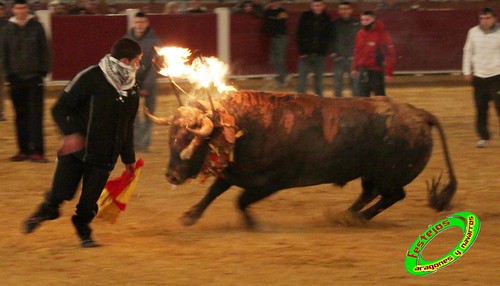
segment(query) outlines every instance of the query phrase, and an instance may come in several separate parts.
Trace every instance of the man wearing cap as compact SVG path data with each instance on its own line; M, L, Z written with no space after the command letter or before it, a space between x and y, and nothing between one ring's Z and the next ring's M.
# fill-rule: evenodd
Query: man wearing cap
M33 162L42 163L48 162L45 155L43 128L44 88L44 78L49 71L50 60L48 43L42 26L29 12L29 8L26 0L15 0L12 7L13 16L3 29L0 51L0 59L3 65L7 80L10 84L10 92L16 115L15 123L17 135L18 153L9 159L14 162L29 160Z
M488 130L488 114L489 102L493 100L497 114L500 120L500 27L498 23L495 11L489 8L485 8L481 10L479 17L479 24L469 30L463 50L463 65L462 70L466 80L472 84L474 91L474 100L476 108L476 129L480 139L476 142L476 147L481 148L486 147L490 139L490 134Z

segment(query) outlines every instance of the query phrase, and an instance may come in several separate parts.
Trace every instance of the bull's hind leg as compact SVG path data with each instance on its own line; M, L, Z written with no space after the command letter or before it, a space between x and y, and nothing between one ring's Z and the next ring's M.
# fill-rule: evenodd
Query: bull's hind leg
M185 212L183 216L180 219L185 226L190 226L196 223L197 221L202 215L205 210L219 195L223 193L231 187L231 184L222 179L217 178L215 182L211 185L208 191L204 197L195 205L191 207L189 211Z
M391 189L381 192L381 199L372 206L365 210L361 212L361 216L366 220L370 220L384 210L391 206L395 203L405 198L405 190L401 187L395 187Z
M372 181L368 179L364 178L362 178L362 192L355 202L352 205L348 210L349 211L353 213L357 213L373 200L375 197L379 195Z
M250 189L245 189L238 199L238 205L240 210L242 211L246 226L249 228L255 228L255 221L251 216L248 211L248 207L252 204L269 196L278 190Z

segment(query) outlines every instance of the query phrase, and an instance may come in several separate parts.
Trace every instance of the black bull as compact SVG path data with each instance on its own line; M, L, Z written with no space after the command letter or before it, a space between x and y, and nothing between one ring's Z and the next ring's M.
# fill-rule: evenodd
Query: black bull
M428 185L429 205L438 211L448 208L457 185L442 127L436 117L426 111L405 103L397 103L386 97L333 99L301 95L290 95L248 91L238 91L216 102L214 110L199 102L190 103L188 107L180 107L171 119L162 119L149 115L153 122L160 124L171 124L169 144L171 152L166 176L171 183L180 184L206 170L209 157L217 153L217 148L230 147L225 164L211 170L216 179L200 202L192 207L182 218L184 225L194 225L213 200L234 185L244 189L238 199L238 205L249 227L255 223L247 210L250 205L282 189L329 183L342 186L354 179L361 178L363 192L348 210L352 215L368 220L405 197L404 186L413 181L425 167L431 155L433 143L431 132L432 125L438 129L450 181L438 192L439 179ZM363 210L378 195L381 200ZM236 133L244 134L237 138Z

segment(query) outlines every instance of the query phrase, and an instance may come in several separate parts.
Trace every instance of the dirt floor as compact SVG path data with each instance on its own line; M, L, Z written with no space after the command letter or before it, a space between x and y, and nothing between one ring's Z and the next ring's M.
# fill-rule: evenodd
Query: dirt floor
M35 208L49 187L55 166L55 154L61 139L48 112L45 120L47 153L51 163L37 164L28 162L10 163L7 158L16 152L11 101L6 99L7 121L0 124L0 285L390 285L500 285L498 262L500 227L500 130L496 114L490 109L490 130L494 136L491 145L483 149L475 148L476 136L473 128L474 116L470 88L448 78L423 77L418 80L402 77L388 87L388 94L399 101L408 102L433 112L443 122L459 184L453 210L437 213L427 206L426 181L445 171L441 146L437 142L430 163L419 177L406 187L407 197L381 214L365 226L351 226L332 223L333 218L349 207L360 191L359 179L342 188L326 185L281 191L251 208L258 223L257 231L249 231L244 228L234 200L241 190L233 188L216 200L197 224L191 227L182 226L178 218L202 197L209 184L191 183L176 187L169 185L164 176L168 155L167 128L156 126L151 153L138 153L146 162L136 190L126 210L114 226L97 218L93 223L95 238L103 246L95 249L80 249L70 221L77 200L65 203L61 219L43 224L34 234L25 235L20 232L21 223ZM416 238L430 225L457 211L469 211L477 214L482 224L478 238L470 250L458 261L432 275L417 277L406 272L404 265L406 252ZM425 250L424 259L435 259L450 251L463 236L456 227L436 237ZM158 115L166 115L176 108L175 97L162 95L159 99ZM235 82L239 88L257 88L263 82L249 80ZM46 100L47 112L56 99L52 96ZM118 176L124 168L119 164L112 176Z

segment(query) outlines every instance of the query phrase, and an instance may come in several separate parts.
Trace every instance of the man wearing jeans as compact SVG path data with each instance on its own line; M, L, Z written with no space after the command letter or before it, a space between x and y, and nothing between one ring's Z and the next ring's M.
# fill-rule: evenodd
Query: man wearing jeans
M334 97L342 97L342 93L344 85L344 74L348 75L350 87L353 96L358 96L358 84L355 83L351 75L351 71L354 49L355 37L360 27L359 19L353 16L353 9L350 2L341 2L338 7L339 18L333 21L332 25L331 48L332 46L331 56L334 61L334 75L333 79Z
M275 84L277 86L286 86L290 79L286 67L286 55L288 39L287 38L287 25L288 15L285 9L281 7L280 0L270 0L269 4L264 13L264 32L271 37L271 41L269 51L269 60L271 65L278 74Z
M306 92L306 87L307 75L310 69L314 72L314 91L316 96L323 96L323 86L322 82L323 78L325 63L325 58L328 52L328 48L330 36L331 26L330 16L326 11L326 7L322 0L312 0L309 11L303 12L299 20L296 32L296 36L299 54L298 73L298 79L297 92L302 93Z
M476 142L476 147L480 148L487 147L490 136L488 129L488 112L489 102L493 99L499 120L500 118L500 27L498 23L495 11L489 8L485 8L481 10L479 17L479 24L469 30L463 52L463 65L462 70L466 80L472 83L474 90L474 99L476 110L476 129L480 139Z

